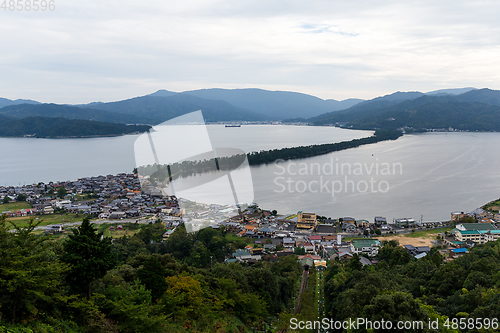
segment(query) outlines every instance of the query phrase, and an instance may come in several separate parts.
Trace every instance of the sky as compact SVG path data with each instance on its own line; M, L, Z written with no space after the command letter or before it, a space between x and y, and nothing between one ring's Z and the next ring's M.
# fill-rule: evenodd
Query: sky
M162 89L178 92L206 88L253 88L301 92L325 99L372 98L398 91L432 91L438 89L468 87L500 89L500 2L475 0L408 1L254 0L115 1L91 0L82 1L52 0L53 10L26 11L26 0L20 0L22 10L10 10L8 0L0 10L0 97L12 99L24 98L47 102L75 104L97 101L109 102L144 95Z

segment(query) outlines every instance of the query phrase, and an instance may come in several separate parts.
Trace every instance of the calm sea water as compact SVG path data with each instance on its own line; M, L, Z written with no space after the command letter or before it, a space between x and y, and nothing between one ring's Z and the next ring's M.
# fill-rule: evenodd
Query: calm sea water
M418 135L407 135L395 141L385 142L301 160L260 166L251 168L256 202L265 208L276 209L281 213L290 213L302 210L333 217L351 216L360 219L372 220L374 216L385 216L390 220L394 218L409 217L431 221L449 219L451 211L470 211L493 199L500 197L500 158L497 153L500 142L500 133L430 133ZM81 177L129 172L135 167L133 146L137 135L111 138L76 139L46 139L0 138L0 185L13 185L62 180L74 180ZM371 135L371 132L351 131L328 127L306 127L267 125L243 126L239 128L227 128L217 125L207 126L213 145L238 148L247 152L251 151L320 143L337 142ZM204 176L181 180L184 182L199 182ZM183 150L183 140L174 143Z
M131 172L136 165L134 153L134 144L138 137L137 134L117 137L73 139L0 138L0 185L19 185L53 181L75 180L82 177ZM213 146L237 148L246 152L314 144L345 141L369 136L373 133L369 131L353 131L330 127L284 126L280 125L249 125L236 128L226 128L222 125L210 125L206 127ZM169 144L179 150L189 150L191 142L180 137ZM175 126L179 133L187 132L193 128L200 133L200 142L204 139L201 132L206 126Z

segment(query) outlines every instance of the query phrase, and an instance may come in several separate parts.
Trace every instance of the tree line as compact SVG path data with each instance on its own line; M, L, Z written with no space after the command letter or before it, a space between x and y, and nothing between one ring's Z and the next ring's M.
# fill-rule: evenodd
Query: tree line
M293 306L294 287L300 277L300 265L293 254L274 262L264 260L252 266L237 263L223 264L224 260L229 253L246 245L245 240L228 237L225 231L208 228L189 235L181 224L168 240L163 240L164 225L158 222L145 225L131 224L126 228L135 229L135 234L111 240L105 237L86 219L67 237L63 239L34 234L36 224L32 221L25 228L16 228L16 232L8 232L9 223L3 215L0 219L0 331L17 332L152 332L244 332L269 329L272 322L278 319L280 313Z
M426 257L418 260L414 258L394 241L385 242L377 257L379 264L372 266L362 266L357 255L348 263L335 262L326 270L325 285L325 296L327 316L340 321L350 318L366 318L372 321L389 320L396 321L421 320L428 322L429 318L439 321L439 332L458 332L458 328L453 326L445 327L446 322L450 323L455 318L459 321L476 323L476 318L498 318L500 311L500 241L492 242L474 247L469 253L450 262L446 262L440 253L434 248ZM494 332L498 329L481 329L475 324L459 330L463 332ZM422 330L405 330L409 332L432 332L427 326ZM354 332L368 332L361 329Z
M18 137L28 135L41 138L48 137L77 137L100 136L107 136L128 134L138 132L146 132L152 127L148 125L129 125L97 121L74 119L39 117L29 117L22 119L16 119L9 117L2 117L2 121L0 121L0 136L7 137Z
M378 129L369 137L334 143L303 146L270 150L264 150L257 152L252 152L245 155L243 154L200 160L188 160L168 165L153 165L141 166L137 169L141 175L149 175L154 179L159 181L172 180L181 177L185 177L205 172L214 172L219 170L226 171L230 171L235 169L244 165L245 157L248 159L248 164L253 166L272 163L278 160L289 160L313 157L347 149L355 148L364 145L390 140L395 140L403 135L400 131L388 129Z

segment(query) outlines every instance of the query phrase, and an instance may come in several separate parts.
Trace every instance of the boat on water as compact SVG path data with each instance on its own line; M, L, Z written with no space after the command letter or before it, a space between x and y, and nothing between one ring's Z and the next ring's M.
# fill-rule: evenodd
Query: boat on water
M241 124L226 124L225 127L241 127Z

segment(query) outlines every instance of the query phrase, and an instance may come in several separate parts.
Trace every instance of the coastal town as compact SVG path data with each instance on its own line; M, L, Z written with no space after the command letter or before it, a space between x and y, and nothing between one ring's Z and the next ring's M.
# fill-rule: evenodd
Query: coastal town
M452 212L449 221L439 222L424 222L409 218L399 218L391 221L382 216L374 216L373 220L356 219L352 217L344 217L333 219L301 211L285 214L259 208L257 204L241 207L201 204L163 194L161 190L151 187L142 187L137 174L121 174L83 178L74 181L42 183L22 186L0 186L0 199L4 208L13 202L26 202L25 208L0 211L13 221L31 218L43 220L50 216L62 216L61 223L37 226L47 234L67 232L73 226L79 224L64 217L72 214L78 219L88 216L95 223L109 223L111 229L121 229L125 223L148 223L161 220L165 227L164 239L169 238L180 224L184 223L189 233L208 227L215 229L224 228L227 232L246 239L247 246L236 250L224 260L228 262L241 262L252 265L266 256L270 260L278 260L279 257L296 254L303 265L314 266L321 270L326 269L328 260L348 261L357 255L363 265L377 264L376 256L386 241L395 240L417 259L423 258L434 248L447 260L452 260L462 255L475 245L497 240L500 236L500 229L496 228L500 221L500 215L498 211L479 208L471 212ZM413 237L419 233L433 237Z

